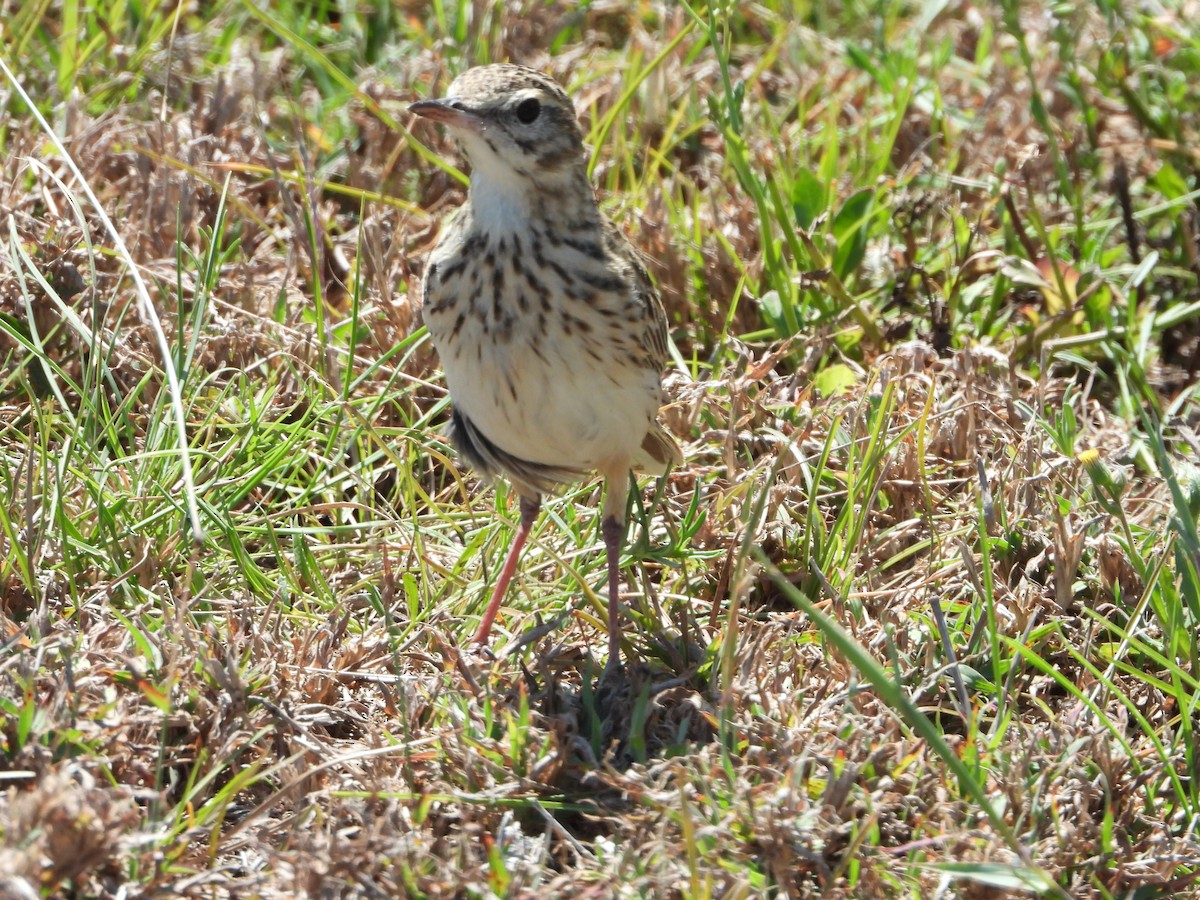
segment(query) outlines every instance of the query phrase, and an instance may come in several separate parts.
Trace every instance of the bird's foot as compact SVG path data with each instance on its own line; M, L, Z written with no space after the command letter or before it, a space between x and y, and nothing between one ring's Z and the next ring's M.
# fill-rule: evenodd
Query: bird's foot
M466 679L473 689L477 689L480 681L487 682L487 677L494 667L497 661L497 657L490 646L473 641L450 651L457 671Z
M601 720L610 727L614 724L628 722L633 700L630 678L619 657L611 655L596 684L595 694L596 698L596 708Z

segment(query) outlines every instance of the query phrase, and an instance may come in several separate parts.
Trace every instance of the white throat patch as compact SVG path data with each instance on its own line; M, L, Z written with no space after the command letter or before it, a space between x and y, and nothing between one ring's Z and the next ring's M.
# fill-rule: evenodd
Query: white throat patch
M484 141L476 136L464 136L464 143L469 143L471 166L470 201L473 217L482 230L490 234L511 233L525 228L530 217L531 186L508 162L498 157Z

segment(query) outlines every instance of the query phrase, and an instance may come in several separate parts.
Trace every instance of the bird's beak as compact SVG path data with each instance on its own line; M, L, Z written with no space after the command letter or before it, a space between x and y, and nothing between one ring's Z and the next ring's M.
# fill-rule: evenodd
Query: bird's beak
M473 130L477 130L480 125L480 119L475 114L443 100L422 100L409 105L409 111L429 120L453 127Z

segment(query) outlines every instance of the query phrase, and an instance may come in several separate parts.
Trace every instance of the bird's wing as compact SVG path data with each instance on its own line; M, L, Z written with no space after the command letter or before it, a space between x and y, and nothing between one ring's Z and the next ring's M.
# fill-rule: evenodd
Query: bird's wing
M629 323L650 368L660 371L668 358L668 322L659 292L651 280L640 253L611 221L606 220L604 231L608 252L620 261L630 280L634 304L634 320Z

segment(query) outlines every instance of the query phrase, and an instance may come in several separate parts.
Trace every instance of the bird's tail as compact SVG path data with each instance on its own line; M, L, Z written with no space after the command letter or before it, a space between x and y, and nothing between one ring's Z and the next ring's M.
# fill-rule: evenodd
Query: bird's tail
M683 457L681 448L672 436L658 422L654 422L640 445L646 457L638 460L638 467L651 471L661 472L669 467L682 465Z

